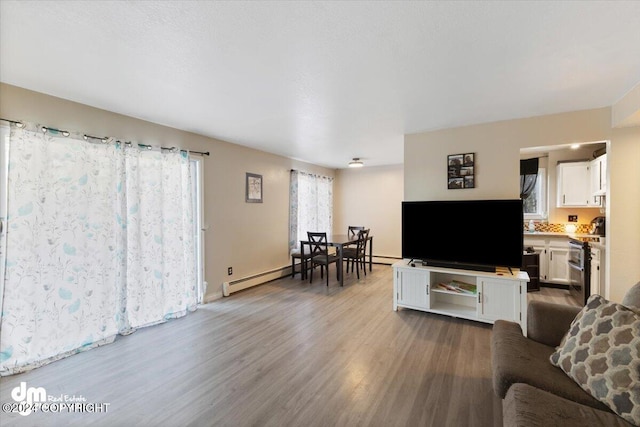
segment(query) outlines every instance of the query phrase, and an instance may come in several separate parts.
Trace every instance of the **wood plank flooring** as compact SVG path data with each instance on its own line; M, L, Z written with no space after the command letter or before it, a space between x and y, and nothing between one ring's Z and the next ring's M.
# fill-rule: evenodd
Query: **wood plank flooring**
M11 402L10 390L24 380L28 387L44 387L49 395L77 395L92 403L109 403L108 413L33 413L27 416L2 414L2 426L421 426L502 426L501 402L493 392L491 383L490 342L491 325L409 310L392 311L392 270L390 266L376 265L373 272L357 281L354 274L346 274L344 288L339 287L332 273L329 288L318 278L312 285L297 278L285 278L246 290L204 306L183 318L140 330L129 336L118 338L114 343L67 358L29 372L0 379L0 399L2 403Z
M578 306L578 303L572 298L569 290L565 289L554 288L541 286L540 291L528 293L528 300L538 300L550 302L554 303L574 306Z

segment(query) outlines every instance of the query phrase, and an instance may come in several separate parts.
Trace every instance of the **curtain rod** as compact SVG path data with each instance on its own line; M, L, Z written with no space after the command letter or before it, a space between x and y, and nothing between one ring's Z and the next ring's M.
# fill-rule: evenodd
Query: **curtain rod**
M70 135L69 131L62 130L55 128L46 126L42 126L41 129L45 134L47 131L51 131L54 133L59 133L66 137ZM105 143L110 139L107 137L99 137L86 134L83 134L84 140L93 139L99 140ZM0 117L0 120L8 122L14 124L20 128L24 128L25 124L24 122L7 119ZM179 150L186 152L196 154L209 156L210 152L206 152L186 150ZM153 147L147 144L143 144L139 143L138 146L143 147L150 149ZM161 150L173 150L177 147L160 147ZM123 143L119 140L115 140L115 142L118 142ZM124 142L128 144L133 144L130 142Z

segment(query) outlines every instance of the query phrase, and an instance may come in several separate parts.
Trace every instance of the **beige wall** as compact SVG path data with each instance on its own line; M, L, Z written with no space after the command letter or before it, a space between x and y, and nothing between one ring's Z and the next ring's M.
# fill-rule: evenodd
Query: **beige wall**
M76 131L99 136L112 136L120 139L201 151L210 151L211 155L203 158L204 186L204 225L209 227L205 234L205 279L208 283L206 300L222 297L222 283L291 264L290 263L288 243L289 170L293 168L334 176L334 171L324 168L175 129L4 84L0 84L0 117L7 119L39 123L65 130ZM245 172L250 172L263 175L263 190L264 204L245 203ZM233 266L234 276L227 276L228 266Z
M405 135L404 158L405 200L428 200L514 198L519 197L519 161L521 148L610 140L608 160L609 184L609 234L607 240L607 256L611 257L608 270L611 300L620 301L627 289L640 279L640 262L639 240L640 216L638 191L640 155L637 147L640 142L640 126L614 131L611 127L611 108L596 109L513 120ZM446 190L446 155L465 152L476 152L476 188L467 190Z
M334 232L346 232L348 225L362 225L370 228L374 239L374 255L381 257L401 257L401 203L403 199L403 184L404 178L403 165L393 165L391 166L368 167L356 169L343 169L336 171L336 182L334 194Z
M608 191L607 206L608 218L607 224L608 232L608 250L606 256L607 270L610 298L615 301L621 301L627 288L640 280L640 126L613 130L611 144L608 154Z

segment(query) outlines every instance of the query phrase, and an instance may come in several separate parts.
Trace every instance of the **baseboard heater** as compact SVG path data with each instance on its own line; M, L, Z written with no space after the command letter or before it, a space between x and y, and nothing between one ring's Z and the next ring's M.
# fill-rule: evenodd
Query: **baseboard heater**
M283 277L290 276L291 272L291 266L289 265L256 274L232 281L227 282L223 282L223 296L228 296L233 293Z
M291 265L281 267L228 282L223 282L223 296L228 296L233 293L277 279L291 275ZM373 263L376 264L390 265L402 258L380 255L373 255ZM298 264L295 265L299 267Z
M401 257L392 256L380 255L373 255L373 261L372 259L373 264L376 264L391 265L396 262L402 259ZM367 256L367 260L368 262L368 258Z

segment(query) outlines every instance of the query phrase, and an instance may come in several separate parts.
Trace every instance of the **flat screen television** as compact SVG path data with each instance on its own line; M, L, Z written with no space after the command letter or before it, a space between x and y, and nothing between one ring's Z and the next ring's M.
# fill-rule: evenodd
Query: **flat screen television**
M522 262L523 246L523 207L521 198L502 200L413 201L402 202L402 258L422 261L425 265L484 271L495 271L495 267L513 267L520 268Z

